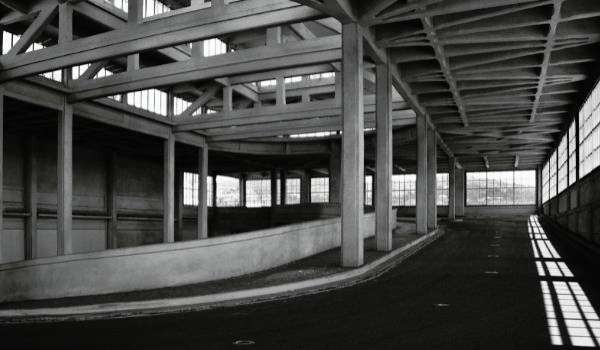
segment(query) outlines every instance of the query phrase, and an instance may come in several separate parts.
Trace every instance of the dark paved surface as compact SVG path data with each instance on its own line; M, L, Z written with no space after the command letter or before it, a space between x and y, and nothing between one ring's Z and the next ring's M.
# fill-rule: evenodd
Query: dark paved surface
M541 291L527 231L526 218L509 220L475 220L452 225L446 235L416 255L377 279L350 288L269 303L191 313L146 318L35 325L0 326L0 337L3 349L39 348L48 349L227 349L235 348L278 349L341 349L352 348L375 349L551 349ZM557 249L569 266L596 309L600 303L600 288L597 272L587 262L579 260L579 254L554 242ZM234 346L233 341L247 339L256 343L252 346Z

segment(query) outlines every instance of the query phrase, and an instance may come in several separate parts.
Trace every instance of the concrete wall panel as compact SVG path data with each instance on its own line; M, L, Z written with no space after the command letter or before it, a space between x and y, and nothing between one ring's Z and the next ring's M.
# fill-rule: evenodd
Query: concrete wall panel
M233 277L268 269L328 250L340 245L341 229L340 218L308 222L231 236L203 240L138 247L17 262L0 266L0 301L53 298L132 291L203 282ZM367 236L374 236L374 214L366 214L362 231ZM96 283L90 284L91 279Z

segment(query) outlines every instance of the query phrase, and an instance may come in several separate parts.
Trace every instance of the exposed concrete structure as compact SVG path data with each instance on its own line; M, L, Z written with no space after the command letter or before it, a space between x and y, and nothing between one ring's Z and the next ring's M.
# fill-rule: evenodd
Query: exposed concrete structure
M428 155L429 157L427 137L429 136L428 127L424 118L417 118L417 162L416 195L416 214L417 232L420 234L426 234L428 227L428 191L430 190L428 187Z
M0 22L4 29L0 73L0 271L17 271L3 274L9 290L16 275L27 288L33 288L40 273L18 274L41 261L86 261L98 255L110 261L104 268L114 269L140 252L169 250L174 247L206 247L240 237L217 237L267 229L289 232L287 225L339 216L340 224L299 238L302 244L293 247L292 239L278 246L265 235L256 238L255 246L229 245L225 253L179 260L189 271L165 270L146 285L140 281L112 292L206 280L195 273L221 278L278 266L333 246L320 240L340 242L342 267L357 268L364 264L365 217L372 218L377 250L388 253L393 248L392 229L398 216L414 222L417 233L424 236L437 228L439 217L457 218L503 214L529 214L537 208L591 244L598 244L595 171L580 179L580 152L580 128L575 118L576 184L561 192L556 182L556 198L543 200L542 164L581 108L599 75L595 66L600 38L600 5L591 0L520 1L428 1L282 0L206 1L162 0L152 6L140 0L130 0L124 10L122 2L93 0L79 1L30 0L21 2L0 0ZM538 170L536 185L516 186L516 171ZM244 269L222 257L243 256L248 249L256 250ZM93 288L80 278L77 284L62 287L92 294ZM506 181L494 171L510 171L513 187L493 184Z

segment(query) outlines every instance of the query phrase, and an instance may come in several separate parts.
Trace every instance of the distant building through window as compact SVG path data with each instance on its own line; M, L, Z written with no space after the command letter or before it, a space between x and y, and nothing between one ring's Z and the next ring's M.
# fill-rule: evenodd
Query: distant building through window
M217 207L235 207L240 206L240 181L238 178L225 176L217 176Z
M315 177L310 180L311 187L310 190L311 195L310 198L312 203L324 203L329 202L329 177Z
M287 178L286 181L286 205L300 204L300 190L301 185L300 180L299 178Z
M373 181L374 177L372 175L369 175L365 176L365 192L364 197L365 205L372 206L373 204Z
M198 206L198 197L199 177L197 173L184 172L183 182L183 204L190 206ZM212 199L212 176L207 176L207 206L213 206Z
M535 171L496 171L494 172L467 172L466 178L467 182L467 205L486 205L490 206L497 205L526 205L535 204L535 182L536 180Z
M448 206L449 184L449 173L436 173L436 206Z
M246 180L246 206L250 208L263 207L271 207L271 183L270 179L260 179L256 180Z

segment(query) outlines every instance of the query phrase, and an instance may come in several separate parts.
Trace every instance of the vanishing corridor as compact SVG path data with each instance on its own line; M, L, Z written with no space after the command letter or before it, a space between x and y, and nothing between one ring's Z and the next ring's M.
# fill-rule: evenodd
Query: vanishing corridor
M46 348L88 348L109 349L126 348L149 349L220 349L237 348L245 343L255 343L249 348L340 349L351 347L369 349L439 349L558 349L576 347L598 347L600 339L597 311L600 304L600 283L594 270L583 263L573 249L562 245L544 232L535 216L512 219L473 219L451 224L443 237L416 255L376 279L351 287L318 294L247 306L153 317L104 321L6 326L0 328L1 339L18 339L13 348L41 347Z

